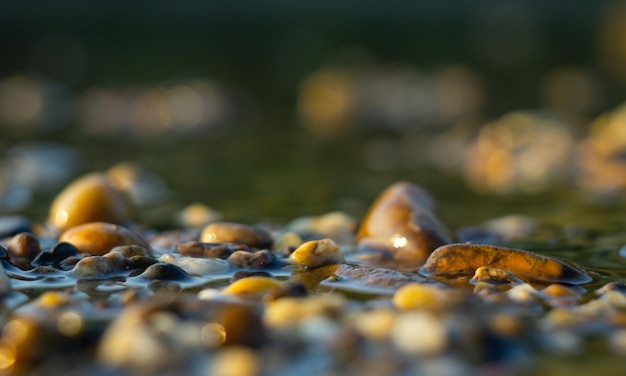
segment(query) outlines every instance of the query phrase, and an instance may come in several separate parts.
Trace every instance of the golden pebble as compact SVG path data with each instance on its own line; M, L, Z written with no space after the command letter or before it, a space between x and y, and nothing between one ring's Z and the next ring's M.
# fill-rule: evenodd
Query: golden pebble
M252 247L259 248L267 248L271 247L273 243L273 239L270 233L266 230L260 227L250 226L238 223L222 222L218 222L207 225L202 231L200 241L206 243L230 243L245 244Z
M392 301L395 307L401 310L422 309L439 309L445 306L447 298L447 291L435 286L421 283L411 283L400 288L394 295Z
M366 249L371 248L378 249L382 248L388 251L396 261L411 263L422 264L433 250L440 246L451 242L446 230L434 214L435 206L434 201L427 192L417 185L407 182L399 182L392 185L380 194L370 208L364 219L357 235L359 243L359 248Z
M151 248L145 240L133 232L121 226L109 223L101 222L92 222L73 227L67 230L60 236L59 241L70 243L80 250L80 252L98 256L106 254L115 247L127 245L137 245L142 247L149 251Z
M231 346L220 350L214 359L208 373L212 375L229 376L254 376L260 374L260 361L254 350L240 346Z
M91 222L102 221L114 223L123 223L129 221L132 217L133 209L124 195L114 187L106 175L98 173L92 173L81 177L71 183L54 199L49 212L48 222L59 230L64 230L79 225Z
M343 263L345 262L342 251L332 239L321 239L307 242L301 245L290 255L289 260L291 263L309 268L315 268L320 266Z
M553 258L518 249L479 244L458 243L442 246L433 251L420 271L427 275L470 275L475 273L480 267L484 267L507 270L519 276L534 280L552 282L559 282L575 284L580 284L590 282L592 278L581 267Z
M251 276L251 277L241 278L231 284L222 291L224 294L235 295L264 293L274 289L282 285L282 282L272 278Z
M350 321L358 333L366 337L375 341L384 341L388 339L391 330L392 330L396 314L391 310L385 308L381 308L370 311L360 312L352 317Z
M280 299L274 300L267 304L263 319L264 323L269 327L278 328L294 326L314 317L322 316L331 317L338 317L344 308L346 303L344 296L336 294L328 294L324 295L315 295L304 297L285 297Z
M69 303L70 299L69 295L61 292L55 291L49 291L42 294L37 300L40 307L45 308L55 308Z
M542 292L545 296L554 297L570 297L579 296L579 294L574 290L570 288L560 284L551 284L542 290Z

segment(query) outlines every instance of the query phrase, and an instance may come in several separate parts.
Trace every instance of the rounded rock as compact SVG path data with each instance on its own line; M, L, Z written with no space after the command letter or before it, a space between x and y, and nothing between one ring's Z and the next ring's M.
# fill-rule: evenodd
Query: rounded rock
M82 253L99 256L107 253L115 247L127 245L138 245L150 251L150 247L143 238L131 231L121 226L104 222L94 222L73 227L67 230L60 236L59 241L71 243Z
M207 243L230 243L245 244L257 248L268 248L272 246L273 242L272 235L266 230L260 227L246 225L237 223L225 222L218 222L207 225L202 231L200 241Z
M447 232L434 213L434 201L427 192L417 185L407 182L399 182L392 185L382 192L370 208L364 219L357 235L360 249L379 249L387 251L392 255L394 260L406 263L422 264L433 250L440 246L452 242Z
M234 282L222 291L225 294L233 295L252 294L264 293L278 287L282 286L283 282L277 280L272 278L262 277L257 277L253 276L240 279Z
M231 254L227 261L232 265L239 268L260 269L265 268L272 264L273 259L269 251L265 250L255 252L237 251Z
M133 210L125 196L115 188L106 175L98 173L92 173L79 178L68 185L54 200L51 206L48 219L49 223L59 230L64 230L82 224L99 221L109 222L119 224L131 220Z
M9 243L7 248L9 257L17 259L21 258L29 260L33 260L42 251L40 243L38 238L33 234L28 232L24 232L14 236Z
M313 268L326 265L345 263L344 258L340 248L332 239L322 239L307 242L298 247L289 257L290 262L296 265L304 266L308 268Z

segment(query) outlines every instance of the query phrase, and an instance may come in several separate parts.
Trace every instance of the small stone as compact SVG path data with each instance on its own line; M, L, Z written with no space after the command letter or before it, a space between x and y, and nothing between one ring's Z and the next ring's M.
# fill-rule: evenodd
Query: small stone
M317 234L326 238L330 238L337 242L343 244L352 242L357 228L357 222L355 218L343 212L335 211L319 216L300 217L287 224L287 228L294 232L302 234Z
M289 254L303 243L302 238L297 233L293 232L285 232L278 235L274 242L274 249L279 252L283 252Z
M245 244L255 248L270 248L273 243L273 239L270 233L263 228L228 222L218 222L207 225L202 231L200 241L207 243L230 243Z
M265 324L272 328L287 328L297 326L306 321L312 318L321 316L333 318L339 317L346 304L345 298L337 294L328 294L324 295L313 295L305 297L287 297L271 301L267 305L264 313L263 320Z
M243 278L234 282L223 290L222 290L224 294L235 295L262 294L281 286L284 283L272 278L262 277L256 277L251 277Z
M44 265L49 266L58 265L66 259L70 257L76 256L79 254L79 250L71 244L66 242L60 242L49 252L42 252L30 263L34 266L40 266Z
M538 292L533 286L527 283L517 285L511 288L507 293L508 296L511 300L519 302L531 302L536 301Z
M361 312L356 313L349 321L355 328L359 334L375 341L384 341L388 339L394 324L396 315L393 311L383 308Z
M59 230L65 230L69 228L87 223L101 221L119 224L129 221L132 217L133 210L125 196L115 188L106 175L97 173L91 173L77 179L68 185L54 200L51 206L48 219L49 223Z
M423 356L433 356L442 353L448 346L448 336L445 328L441 320L434 315L426 311L412 311L398 316L392 329L391 334L391 341L398 349L412 355Z
M273 261L273 259L269 251L265 250L255 252L237 251L231 254L227 261L236 268L256 269L260 269L265 268L271 265Z
M121 254L126 258L130 258L135 256L148 257L152 256L150 251L144 247L137 245L123 245L121 246L114 247L110 250L117 252Z
M42 252L40 243L38 238L32 233L24 232L14 236L9 243L7 248L10 259L25 259L31 262L38 254Z
M423 309L438 310L450 304L452 299L450 294L444 289L432 285L420 283L411 283L400 288L394 295L392 300L395 307L401 310Z
M220 259L215 259L197 258L181 256L176 256L173 254L167 254L160 257L160 260L164 262L179 266L181 268L186 272L193 275L198 275L200 276L224 274L230 270L230 266L228 262Z
M183 269L175 265L166 263L156 263L147 268L140 276L141 277L150 280L180 281L184 281L189 279L192 277L183 270Z
M342 251L332 239L321 239L307 242L298 247L289 257L289 261L293 264L310 268L314 268L325 265L346 263L345 262Z
M581 267L553 258L522 250L488 245L462 243L441 246L432 253L420 271L423 275L432 275L449 276L474 274L479 267L486 267L507 270L517 275L534 280L540 281L579 284L590 282L591 278Z
M246 245L242 247L232 244L226 244L206 243L195 241L180 242L176 247L178 253L185 256L198 257L215 258L226 259L234 252L240 248L249 249Z
M201 203L194 203L183 208L180 212L176 214L176 219L177 223L184 227L201 228L211 223L219 221L222 219L222 214L215 210Z
M101 222L93 222L73 227L67 230L60 236L59 241L71 243L79 249L81 253L86 253L92 255L103 255L109 252L113 247L128 245L137 245L149 250L150 246L138 235L131 231L121 226L109 223Z
M387 188L373 203L364 219L357 235L360 249L375 248L379 247L389 252L397 262L421 265L433 250L440 246L451 242L446 230L434 214L434 202L428 193L418 186L407 182L398 182Z
M483 266L476 269L474 275L471 280L472 283L485 282L492 284L520 284L525 282L519 278L514 274L507 270L498 269L494 268L488 268Z
M106 278L124 271L126 266L126 259L120 254L116 252L112 253L109 253L104 256L92 256L86 257L79 261L71 272L72 275L78 278Z
M251 271L242 270L235 272L231 278L231 283L243 278L250 277L262 277L273 278L272 274L268 272L264 271Z
M224 376L255 376L261 373L260 361L253 350L243 347L238 346L225 348L219 351L210 368L208 374Z

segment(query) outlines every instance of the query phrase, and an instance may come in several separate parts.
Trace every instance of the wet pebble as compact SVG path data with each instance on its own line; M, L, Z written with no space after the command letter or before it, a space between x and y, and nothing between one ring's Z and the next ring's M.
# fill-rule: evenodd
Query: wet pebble
M181 268L186 272L193 275L204 276L223 274L229 271L230 267L229 263L221 259L213 258L199 258L180 256L173 254L166 254L159 258L160 261L175 265Z
M323 281L325 285L336 286L349 286L366 291L382 293L393 293L401 287L411 283L419 283L426 282L426 279L414 273L405 273L390 269L361 267L347 264L341 264L332 273L340 278L336 280Z
M77 179L68 185L54 200L50 208L48 222L61 231L82 224L101 221L119 224L125 223L131 219L133 210L125 196L115 188L106 175L98 173L91 173Z
M138 235L131 231L121 226L109 223L101 222L93 222L73 227L67 230L60 236L59 241L70 243L79 249L81 253L86 253L92 255L103 255L107 253L116 246L137 245L149 250L150 246Z
M114 252L110 252L103 256L91 256L81 259L75 266L71 273L75 278L94 278L99 279L104 278L108 278L112 276L118 275L126 270L126 260L120 253Z
M234 252L239 250L252 251L252 249L245 245L211 243L207 243L195 241L187 241L177 244L176 249L181 255L193 257L198 257L215 258L226 259Z
M323 237L332 239L340 244L352 243L357 226L356 219L346 213L335 211L319 216L309 216L296 218L285 226L290 230L299 234L317 234Z
M261 227L228 222L218 222L207 225L202 231L200 241L207 243L230 243L245 244L252 247L262 249L271 247L273 243L272 235L268 231Z
M215 210L201 203L193 203L184 208L176 214L176 219L177 223L184 227L201 228L211 223L219 221L222 219L222 214Z
M383 250L389 253L394 260L401 263L422 264L434 249L444 244L452 242L447 232L434 213L434 202L430 195L419 186L406 182L398 182L387 188L376 200L370 208L364 219L357 235L360 249L370 248Z
M507 270L518 276L540 281L580 284L590 282L592 278L581 267L553 258L522 250L488 245L472 244L462 243L464 244L452 244L440 247L432 253L420 271L423 275L436 276L448 276L474 274L479 267L486 267Z
M70 257L76 256L79 254L79 250L71 244L66 242L60 242L50 251L45 251L40 253L31 263L32 265L37 266L47 265L48 266L59 265L66 259Z
M482 266L475 270L474 275L471 280L472 284L473 283L485 282L493 284L521 284L525 282L508 270L504 270L495 268L489 268Z
M240 295L263 294L271 290L282 286L285 283L273 278L254 276L245 278L241 278L227 286L222 292L229 295Z
M263 317L264 323L271 328L284 328L286 329L296 327L308 320L315 317L322 317L339 318L347 303L343 296L336 294L327 294L325 295L303 297L287 297L272 301L267 304Z
M414 311L405 313L399 315L396 320L391 331L391 340L394 345L402 351L412 355L423 356L433 356L441 353L449 346L449 341L445 326L438 317L426 311Z
M266 250L263 250L255 252L241 251L236 251L229 256L227 260L231 265L237 268L252 269L259 269L266 268L273 264L273 258L270 252Z
M424 309L431 310L440 310L454 303L456 299L451 292L440 287L422 283L411 283L400 288L394 295L392 299L394 306L400 310Z
M42 252L40 241L33 233L24 232L13 236L9 243L7 248L9 256L12 260L24 260L29 262L36 258L38 254Z
M151 257L152 255L150 251L144 247L139 245L124 245L120 246L114 247L110 250L122 254L126 258L130 258L136 256L147 257Z
M332 239L322 239L307 242L301 245L290 255L288 260L293 264L310 268L314 268L325 265L346 263L342 252L338 245Z
M268 272L264 271L253 271L242 270L235 272L231 278L231 283L243 278L250 277L262 277L273 278L272 274Z

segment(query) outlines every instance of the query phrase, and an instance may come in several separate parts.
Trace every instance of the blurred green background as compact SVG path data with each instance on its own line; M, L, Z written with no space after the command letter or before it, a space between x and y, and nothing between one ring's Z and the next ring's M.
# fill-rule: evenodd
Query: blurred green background
M169 188L166 201L153 205L154 223L165 223L175 209L199 201L219 210L228 218L248 222L271 218L282 222L300 215L319 214L336 209L362 216L372 198L389 183L402 178L421 183L440 200L449 223L459 225L505 213L553 204L556 196L571 199L570 195L619 197L626 182L609 182L589 190L584 165L569 162L582 159L579 146L589 141L591 125L599 115L619 107L626 91L626 5L620 1L470 1L303 2L283 1L127 1L90 2L0 1L0 212L23 212L43 219L50 199L72 178L86 171L106 169L122 161L133 161L162 177ZM544 152L553 147L534 142L548 126L566 151L556 156ZM495 136L497 148L485 140L485 126L494 122L509 136ZM620 145L609 158L621 162ZM525 117L509 118L505 115L521 111ZM533 166L548 165L540 175ZM505 153L507 158L488 158Z

